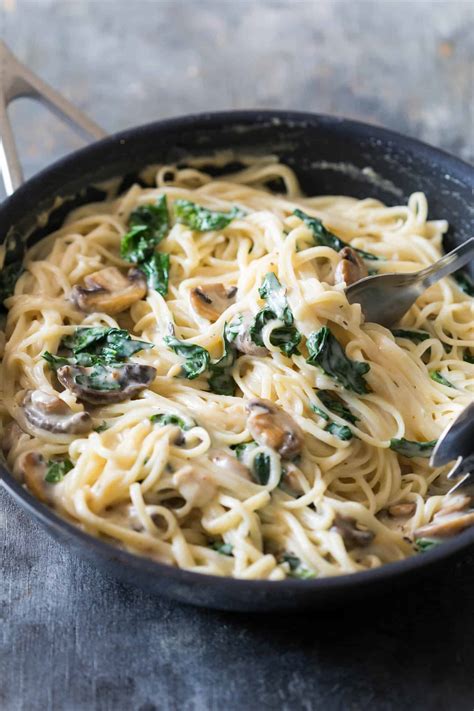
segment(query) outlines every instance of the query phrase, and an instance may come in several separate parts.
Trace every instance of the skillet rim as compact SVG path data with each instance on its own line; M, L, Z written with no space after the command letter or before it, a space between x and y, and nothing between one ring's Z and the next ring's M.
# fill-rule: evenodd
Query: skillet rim
M8 493L51 532L61 535L77 539L82 548L92 549L103 558L112 558L114 563L122 563L151 577L171 579L188 587L199 583L221 588L231 587L233 591L256 589L269 596L285 591L299 593L303 590L322 594L335 590L374 587L376 582L405 578L417 570L424 570L474 545L474 529L469 529L430 551L364 571L302 581L288 578L280 581L236 579L188 571L133 553L93 536L64 518L30 494L0 462L0 482ZM419 140L386 128L341 117L314 113L267 109L232 111L205 112L169 118L140 125L115 133L68 154L44 168L29 179L0 205L0 214L6 215L17 207L28 193L40 187L44 181L79 159L83 159L101 149L114 148L148 132L182 129L200 124L207 128L240 125L251 127L281 122L281 126L292 124L304 128L310 125L374 141L378 140L428 160L440 171L456 173L456 178L465 181L467 187L474 184L474 167L462 159Z

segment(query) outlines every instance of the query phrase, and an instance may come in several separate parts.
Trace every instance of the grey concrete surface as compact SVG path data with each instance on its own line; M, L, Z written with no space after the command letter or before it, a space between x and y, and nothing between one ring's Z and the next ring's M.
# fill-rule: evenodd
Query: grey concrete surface
M82 710L117 711L291 709L396 711L400 709L468 711L474 707L472 666L474 631L473 606L474 556L447 567L426 583L405 593L357 606L349 600L343 611L266 617L226 614L187 608L123 586L82 562L53 540L0 491L0 620L0 708L4 711ZM0 33L19 57L110 131L163 117L209 109L279 107L333 113L383 125L420 138L471 160L474 155L474 125L473 2L392 1L348 2L147 1L3 0L0 17ZM27 176L81 143L42 108L21 100L11 110Z

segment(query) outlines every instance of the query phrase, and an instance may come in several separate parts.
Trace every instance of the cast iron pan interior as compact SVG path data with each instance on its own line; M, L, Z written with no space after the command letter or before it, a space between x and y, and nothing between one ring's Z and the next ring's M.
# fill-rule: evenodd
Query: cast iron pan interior
M76 205L103 197L102 193L92 186L106 179L125 176L122 187L149 163L185 162L186 158L212 155L217 151L228 150L230 163L238 163L238 156L273 154L295 169L306 194L344 194L359 197L375 197L390 205L404 203L412 192L422 191L427 195L431 218L447 218L450 224L446 247L450 249L473 235L473 207L474 169L462 161L419 142L386 130L339 118L301 113L269 111L261 112L247 111L204 114L157 122L129 130L97 142L60 160L28 181L0 206L0 235L7 240L7 263L21 257L26 237L32 243L61 224L68 211ZM290 580L279 582L234 580L182 571L129 553L90 536L62 519L27 492L4 467L0 466L4 485L20 504L40 520L53 535L75 549L102 569L151 591L185 602L220 609L251 611L269 611L327 606L392 589L399 584L416 581L448 557L459 556L474 543L474 529L469 530L431 552L363 573L311 581ZM48 224L38 227L37 217L48 213ZM60 207L52 210L54 201L58 196L65 199Z

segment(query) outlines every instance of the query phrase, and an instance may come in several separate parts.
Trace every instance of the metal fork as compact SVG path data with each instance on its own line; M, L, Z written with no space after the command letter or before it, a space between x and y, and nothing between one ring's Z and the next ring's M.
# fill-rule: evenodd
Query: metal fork
M430 461L430 466L435 467L441 466L451 461L456 460L448 475L448 480L463 478L453 486L448 493L451 494L462 489L472 489L474 495L474 402L465 408L451 425L446 428L440 437L433 451Z
M367 321L377 323L389 327L397 323L423 292L440 279L451 274L474 258L474 237L470 239L444 256L432 265L418 272L375 275L363 279L349 286L345 291L349 303L359 303Z

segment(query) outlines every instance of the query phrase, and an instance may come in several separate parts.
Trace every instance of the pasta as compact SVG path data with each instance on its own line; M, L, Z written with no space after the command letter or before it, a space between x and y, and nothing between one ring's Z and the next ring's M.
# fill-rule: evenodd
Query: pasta
M30 248L13 294L6 301L5 349L1 368L3 445L9 465L31 491L85 531L155 560L197 572L251 579L311 578L357 572L411 556L422 546L416 543L437 519L470 517L467 496L448 497L447 469L430 469L429 453L440 434L473 398L474 302L449 278L425 291L394 332L364 320L360 307L346 302L344 284L368 272L414 271L439 259L446 220L428 220L426 196L415 192L405 206L388 207L371 198L360 200L342 196L304 197L292 169L269 159L216 179L197 167L160 166L155 172L154 187L131 186L123 195L75 209L60 229Z

